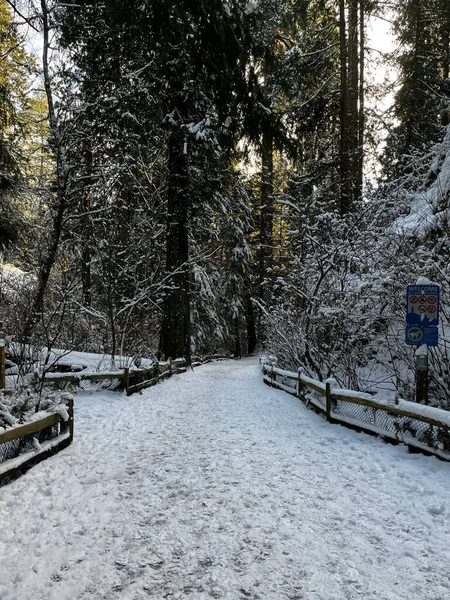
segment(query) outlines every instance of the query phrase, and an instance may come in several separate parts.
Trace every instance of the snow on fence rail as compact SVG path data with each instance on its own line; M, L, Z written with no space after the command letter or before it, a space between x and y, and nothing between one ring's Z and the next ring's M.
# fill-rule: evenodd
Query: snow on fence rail
M0 434L0 486L4 485L16 476L42 460L68 446L73 440L74 425L73 420L73 399L68 399L67 404L67 414L65 419L59 414L51 414L44 418L9 429Z
M369 394L336 387L333 379L321 382L304 375L301 368L297 373L281 369L269 364L262 363L262 370L265 383L294 395L311 405L325 416L329 422L357 428L435 455L450 462L450 412L402 400L395 404L381 402Z
M186 372L186 362L184 358L171 360L155 363L149 368L145 369L125 368L121 370L109 372L91 372L83 371L76 373L46 373L42 375L36 374L37 383L44 385L52 385L59 388L70 386L87 391L97 391L106 387L112 389L123 389L129 395L151 386L174 374ZM223 355L216 354L203 357L192 356L192 366L199 366L213 360L229 358Z

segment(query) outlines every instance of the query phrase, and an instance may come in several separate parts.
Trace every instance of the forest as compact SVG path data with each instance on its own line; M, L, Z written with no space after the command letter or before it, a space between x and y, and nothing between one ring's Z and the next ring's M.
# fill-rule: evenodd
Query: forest
M405 288L419 280L441 285L441 315L438 346L430 348L430 392L434 403L446 407L450 393L450 0L73 0L0 0L0 338L11 344L140 357L176 358L218 352L239 356L260 351L276 356L283 368L303 369L320 380L333 376L341 386L367 392L393 391L406 399L414 399L414 350L405 344ZM387 24L393 48L383 49L377 25Z

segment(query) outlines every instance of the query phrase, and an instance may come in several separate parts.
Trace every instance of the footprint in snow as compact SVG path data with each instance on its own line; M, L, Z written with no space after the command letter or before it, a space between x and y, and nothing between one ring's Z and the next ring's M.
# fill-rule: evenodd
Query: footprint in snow
M434 506L428 507L428 512L433 516L438 516L444 513L445 511L445 507L443 503L442 505L438 506Z

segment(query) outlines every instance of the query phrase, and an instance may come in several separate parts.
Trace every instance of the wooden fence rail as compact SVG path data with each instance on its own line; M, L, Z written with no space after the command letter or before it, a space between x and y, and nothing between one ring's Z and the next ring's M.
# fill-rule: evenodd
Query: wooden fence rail
M324 415L329 422L340 424L378 435L396 443L403 443L412 448L437 456L442 459L450 461L450 412L435 408L401 400L396 405L378 401L369 394L336 387L336 381L331 379L321 382L304 375L302 369L297 372L287 371L263 362L262 367L264 382L298 397Z
M0 434L0 486L8 482L19 474L24 472L34 465L68 446L73 440L74 429L73 410L73 400L69 399L67 403L68 419L64 420L60 414L51 414L44 418L9 429Z
M81 382L118 381L121 388L129 395L135 393L153 385L175 374L186 372L186 362L184 358L177 358L153 364L150 368L144 369L126 368L117 371L96 373L85 372L75 373L46 373L42 375L36 374L36 384L64 386L66 384L75 384ZM211 361L230 358L226 356L217 354L200 357L196 356L192 357L192 367L203 365Z

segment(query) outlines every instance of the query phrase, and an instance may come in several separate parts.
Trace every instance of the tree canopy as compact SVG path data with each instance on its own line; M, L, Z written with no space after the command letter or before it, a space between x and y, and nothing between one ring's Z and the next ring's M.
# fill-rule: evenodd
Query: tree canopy
M448 186L442 170L447 163L450 0L389 2L397 51L385 59L399 73L390 115L380 114L374 95L370 28L387 4L373 0L206 0L146 1L43 0L28 3L0 3L0 193L3 246L9 245L9 256L30 274L28 284L18 291L24 315L23 338L58 342L62 346L176 358L221 350L237 355L260 348L275 352L288 365L300 364L321 378L334 374L343 384L368 389L373 368L408 391L410 357L398 341L401 318L396 306L408 277L419 275L409 254L418 254L421 274L435 280L439 276L430 261L437 247L446 257ZM22 35L24 22L42 33L42 58L30 58ZM17 317L5 303L2 316L8 335L17 335ZM372 160L377 148L372 133L377 126L387 139L377 166ZM412 231L416 213L428 223ZM27 218L35 228L21 229L21 218Z

